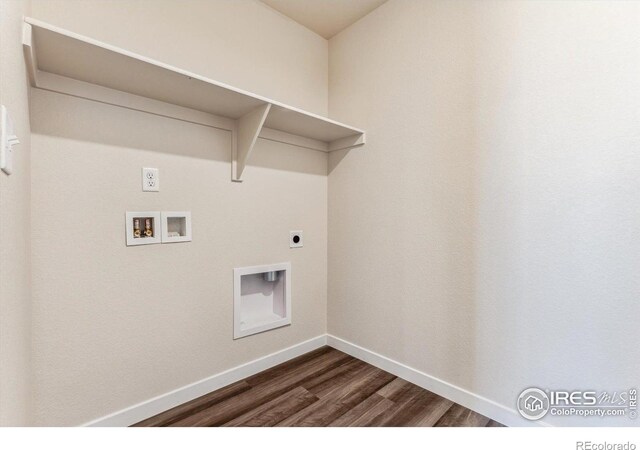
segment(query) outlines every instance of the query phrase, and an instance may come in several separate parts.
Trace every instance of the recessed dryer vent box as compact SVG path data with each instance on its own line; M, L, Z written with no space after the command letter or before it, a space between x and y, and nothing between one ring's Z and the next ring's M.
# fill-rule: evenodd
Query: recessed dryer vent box
M234 339L236 339L291 324L291 264L286 263L238 268L234 268Z
M147 211L145 212L126 212L126 240L127 246L132 246L150 244L157 244L161 242L161 217L160 212L154 211Z
M191 212L172 212L162 212L162 243L187 242L192 240L191 223Z

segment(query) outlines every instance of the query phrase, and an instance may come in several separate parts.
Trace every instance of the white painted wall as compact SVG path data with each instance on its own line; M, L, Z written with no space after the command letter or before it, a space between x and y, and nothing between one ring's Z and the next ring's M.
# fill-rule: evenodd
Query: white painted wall
M392 0L330 41L330 115L368 130L367 149L330 157L329 198L329 332L513 409L518 394L527 387L622 390L636 385L640 375L639 327L640 299L640 196L640 2L557 1L471 2ZM628 419L546 419L555 425L632 425Z
M13 121L21 145L14 147L14 172L10 177L0 171L0 391L0 426L22 426L29 422L30 369L30 280L29 259L30 229L29 225L30 205L30 131L28 107L28 92L21 45L22 17L28 12L29 2L25 0L1 0L0 8L0 103L6 106Z
M242 184L230 182L230 133L206 127L33 89L31 114L33 127L32 182L34 423L38 425L78 425L322 334L326 333L327 207L327 154L259 139ZM321 113L326 111L327 42L258 3L243 1L190 2L187 9L181 1L125 2L35 0L32 16L270 97ZM233 341L233 267L283 262L292 262L292 326ZM124 213L128 210L188 210L192 212L193 242L125 248ZM141 193L140 168L160 168L161 192ZM305 247L289 250L289 229L305 231Z

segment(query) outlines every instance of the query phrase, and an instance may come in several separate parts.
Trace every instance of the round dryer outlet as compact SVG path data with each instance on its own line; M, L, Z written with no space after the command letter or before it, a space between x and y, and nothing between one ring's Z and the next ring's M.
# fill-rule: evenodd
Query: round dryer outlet
M303 232L300 230L296 231L290 231L290 248L298 248L303 247Z

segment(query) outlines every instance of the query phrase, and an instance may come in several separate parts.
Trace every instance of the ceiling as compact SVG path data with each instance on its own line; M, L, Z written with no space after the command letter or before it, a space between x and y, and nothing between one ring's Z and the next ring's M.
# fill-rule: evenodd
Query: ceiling
M261 0L262 2L327 39L333 36L360 19L387 1L388 0Z

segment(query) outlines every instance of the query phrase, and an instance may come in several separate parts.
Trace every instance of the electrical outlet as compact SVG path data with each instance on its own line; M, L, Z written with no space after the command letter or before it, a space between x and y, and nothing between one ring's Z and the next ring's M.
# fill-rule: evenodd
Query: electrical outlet
M290 231L290 248L299 248L303 247L303 233L300 229L296 231Z
M149 192L156 192L160 190L159 169L155 168L142 168L142 190Z

